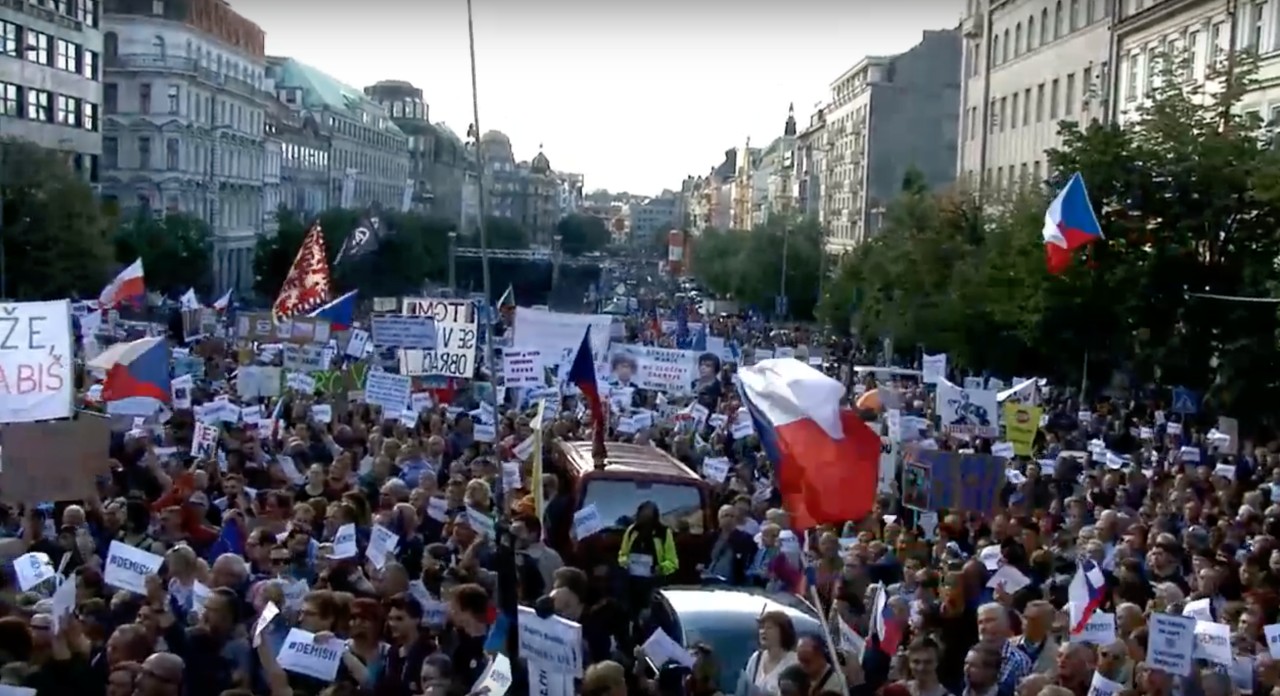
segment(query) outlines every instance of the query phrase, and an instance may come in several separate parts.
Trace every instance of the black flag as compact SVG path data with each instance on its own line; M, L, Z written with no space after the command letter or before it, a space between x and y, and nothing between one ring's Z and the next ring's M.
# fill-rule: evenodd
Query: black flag
M334 261L335 265L348 258L358 258L374 251L378 247L382 233L381 220L375 213L369 213L361 218L354 229L348 235Z

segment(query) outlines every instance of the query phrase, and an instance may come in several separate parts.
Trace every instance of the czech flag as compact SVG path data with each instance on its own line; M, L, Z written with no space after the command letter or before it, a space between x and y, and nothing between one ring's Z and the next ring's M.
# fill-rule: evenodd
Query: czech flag
M232 296L232 290L229 290L212 304L212 308L219 312L224 312L229 308Z
M148 337L127 343L117 344L90 361L88 367L106 370L106 376L102 391L102 401L107 404L109 413L148 415L154 413L159 404L167 402L171 399L170 372L170 350L166 337Z
M895 616L892 608L888 601L888 593L886 587L880 583L876 583L876 596L872 612L872 621L871 632L879 638L878 643L880 650L891 656L895 655L903 638L903 630L902 621Z
M1078 560L1076 571L1068 587L1068 602L1076 609L1071 613L1074 620L1076 610L1080 616L1070 630L1073 635L1082 633L1089 620L1105 601L1106 595L1106 581L1101 569L1095 562L1089 559Z
M588 405L593 427L593 456L605 456L604 436L607 423L595 373L593 353L591 347L591 330L588 326L568 373L568 381L574 384L581 392ZM879 452L877 443L877 458Z
M1089 200L1083 177L1077 172L1071 178L1050 205L1045 215L1045 221L1042 234L1046 250L1046 262L1049 273L1056 275L1063 273L1070 265L1074 250L1088 245L1103 238L1102 230Z
M840 406L846 391L841 383L798 360L783 358L766 360L738 371L740 391L764 450L776 467L779 492L797 530L861 519L871 513L876 495L881 438L851 410Z
M103 310L114 308L127 303L140 303L146 295L143 264L140 258L123 270L102 291L99 298L99 305Z
M328 321L334 331L341 331L350 329L354 321L358 290L353 290L311 312L306 316Z

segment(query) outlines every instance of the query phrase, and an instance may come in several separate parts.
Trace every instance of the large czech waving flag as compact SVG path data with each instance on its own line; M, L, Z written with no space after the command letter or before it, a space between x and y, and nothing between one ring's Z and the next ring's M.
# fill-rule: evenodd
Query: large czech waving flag
M775 465L778 484L784 507L791 516L795 529L807 529L822 524L859 520L870 514L875 503L880 451L880 437L851 410L840 405L846 391L841 383L800 361L790 358L764 360L738 372L740 390L766 453Z
M150 415L171 398L170 364L170 350L166 337L149 337L113 346L89 362L88 368L105 371L106 375L102 390L102 401L107 405L109 413L127 415Z
M1045 215L1045 220L1042 234L1046 250L1046 262L1049 273L1056 275L1063 273L1070 266L1074 250L1104 238L1097 218L1089 200L1083 177L1077 171L1051 203Z
M99 305L102 310L108 310L129 303L141 304L146 295L143 264L140 258L119 273L102 291L99 298Z
M1101 569L1092 559L1080 559L1076 571L1068 587L1068 602L1072 607L1071 616L1073 623L1070 633L1077 635L1082 633L1089 620L1104 603L1106 598L1106 579Z
M328 321L333 331L342 331L350 329L354 322L358 290L353 290L311 312L306 316Z

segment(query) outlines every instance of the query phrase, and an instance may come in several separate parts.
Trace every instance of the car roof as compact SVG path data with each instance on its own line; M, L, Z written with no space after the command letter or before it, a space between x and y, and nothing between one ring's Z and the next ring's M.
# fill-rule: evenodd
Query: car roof
M759 588L716 586L677 586L661 589L659 593L674 612L684 630L712 624L726 629L740 627L750 635L754 634L756 622L764 611L781 610L791 618L799 634L821 634L821 623L816 611L800 597L786 592L770 592Z
M700 482L704 480L678 460L666 453L649 445L611 442L607 445L604 472L609 473L636 474L684 479ZM560 441L559 446L563 448L571 465L577 469L580 475L596 471L592 455L592 443L588 441L580 441L570 442Z

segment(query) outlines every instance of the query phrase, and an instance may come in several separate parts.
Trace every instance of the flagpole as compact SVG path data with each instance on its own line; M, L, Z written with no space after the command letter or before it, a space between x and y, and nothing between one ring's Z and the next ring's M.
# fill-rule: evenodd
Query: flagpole
M501 475L494 487L494 497L499 518L495 530L497 547L498 593L498 610L508 617L509 627L506 638L506 652L514 672L519 669L519 651L517 585L514 541L510 532L511 520ZM478 170L478 203L479 209L478 232L481 254L483 287L485 307L492 303L490 263L486 219L488 193L486 189L486 182L478 103L477 68L472 0L467 0L466 5L476 162ZM491 382L485 398L498 417L496 392L492 326L489 326L483 348L484 366ZM531 481L530 486L541 486L541 481Z

